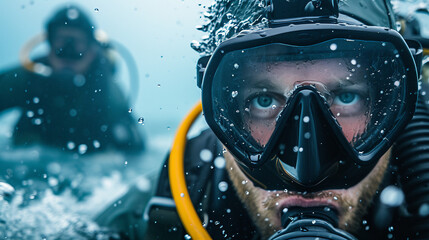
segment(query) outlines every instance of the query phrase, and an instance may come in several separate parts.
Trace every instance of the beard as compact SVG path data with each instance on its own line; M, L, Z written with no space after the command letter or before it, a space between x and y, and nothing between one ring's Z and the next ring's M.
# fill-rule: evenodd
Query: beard
M332 205L338 213L339 223L339 228L352 234L356 234L362 226L362 219L371 204L375 194L381 184L389 162L390 156L390 150L382 156L372 171L360 182L356 185L347 189L338 189L326 190L318 192L307 192L301 193L288 191L287 189L271 191L268 191L255 186L241 170L233 156L228 151L224 155L226 161L228 173L238 196L244 205L263 239L267 239L272 235L283 228L281 225L281 214L284 204L289 199L302 199L303 202L308 199L323 202L331 206ZM292 205L287 207L293 207Z

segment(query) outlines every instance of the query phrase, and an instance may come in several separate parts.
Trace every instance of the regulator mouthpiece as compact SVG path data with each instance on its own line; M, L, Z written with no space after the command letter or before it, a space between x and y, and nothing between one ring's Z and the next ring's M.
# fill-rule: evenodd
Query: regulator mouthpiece
M305 240L315 239L326 240L357 240L355 237L333 226L338 226L338 218L336 212L332 210L327 211L326 207L302 208L299 207L291 209L282 215L282 224L284 229L271 236L269 240L292 240L296 239Z

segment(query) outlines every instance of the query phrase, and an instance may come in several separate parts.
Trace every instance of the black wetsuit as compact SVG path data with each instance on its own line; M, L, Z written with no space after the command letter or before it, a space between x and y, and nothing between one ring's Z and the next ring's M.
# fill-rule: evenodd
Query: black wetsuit
M138 123L128 111L129 107L125 98L118 86L113 81L113 73L112 64L108 64L106 58L99 58L92 65L89 72L84 75L79 76L69 73L58 74L54 73L47 77L31 72L19 67L3 72L0 76L0 111L18 106L23 112L15 127L13 135L13 141L16 145L23 146L41 143L50 146L70 151L90 152L110 149L130 152L143 150L144 144L141 134L137 129ZM48 64L45 57L36 61Z
M260 236L243 205L237 196L225 168L216 167L216 158L222 156L222 146L211 130L206 130L196 137L191 139L187 142L184 162L186 182L191 199L196 210L203 222L207 224L206 228L213 239L260 239ZM111 231L120 233L121 239L185 239L186 232L177 214L170 191L170 187L168 175L168 161L166 161L159 176L158 184L152 197L148 192L144 193L135 188L131 189L126 195L119 199L121 206L108 209L96 219L100 225L109 227ZM394 221L391 226L381 230L375 228L373 218L375 211L379 208L377 204L378 196L377 192L374 203L362 220L361 230L354 236L358 239L404 239L400 233L405 230L409 224L395 216ZM390 184L391 179L386 176L386 182L382 185ZM150 218L145 222L145 215ZM227 187L226 192L219 189L225 190L225 182Z

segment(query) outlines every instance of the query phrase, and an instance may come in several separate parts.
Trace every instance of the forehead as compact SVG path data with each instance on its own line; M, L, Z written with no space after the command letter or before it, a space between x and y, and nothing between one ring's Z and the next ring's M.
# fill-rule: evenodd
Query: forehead
M328 84L332 81L338 82L338 80L346 80L352 76L351 71L355 65L354 73L358 75L356 60L343 58L332 58L330 59L303 60L291 61L249 61L245 62L239 74L247 80L255 80L251 82L264 82L269 81L273 84L296 83L302 81L315 81Z

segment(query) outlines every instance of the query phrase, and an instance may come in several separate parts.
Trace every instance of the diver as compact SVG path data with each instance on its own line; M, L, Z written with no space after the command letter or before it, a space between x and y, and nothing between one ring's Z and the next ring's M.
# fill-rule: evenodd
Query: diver
M46 24L46 36L49 47L49 53L45 56L38 58L33 61L24 61L23 65L0 73L0 85L1 97L0 110L18 107L22 113L13 131L13 145L26 147L39 144L70 152L87 153L105 151L119 151L125 153L138 153L144 150L144 141L136 120L129 112L130 104L115 79L115 62L110 53L112 47L105 41L100 41L95 34L97 29L87 15L77 6L70 5L57 10Z
M179 128L169 157L161 171L154 196L137 202L137 193L130 192L121 199L123 203L128 203L128 212L123 205L119 211L105 211L103 224L123 233L124 238L135 239L360 239L429 239L429 198L427 162L428 150L427 142L429 119L425 105L418 101L418 80L420 76L422 49L418 42L405 40L397 31L392 6L388 0L349 1L327 0L297 0L237 1L218 1L209 8L207 24L199 28L209 33L209 37L203 43L192 43L193 48L204 54L197 63L197 84L202 90L202 105L197 105ZM200 114L201 109L210 128L194 138L186 140L186 133L192 123ZM145 235L140 235L146 222Z

